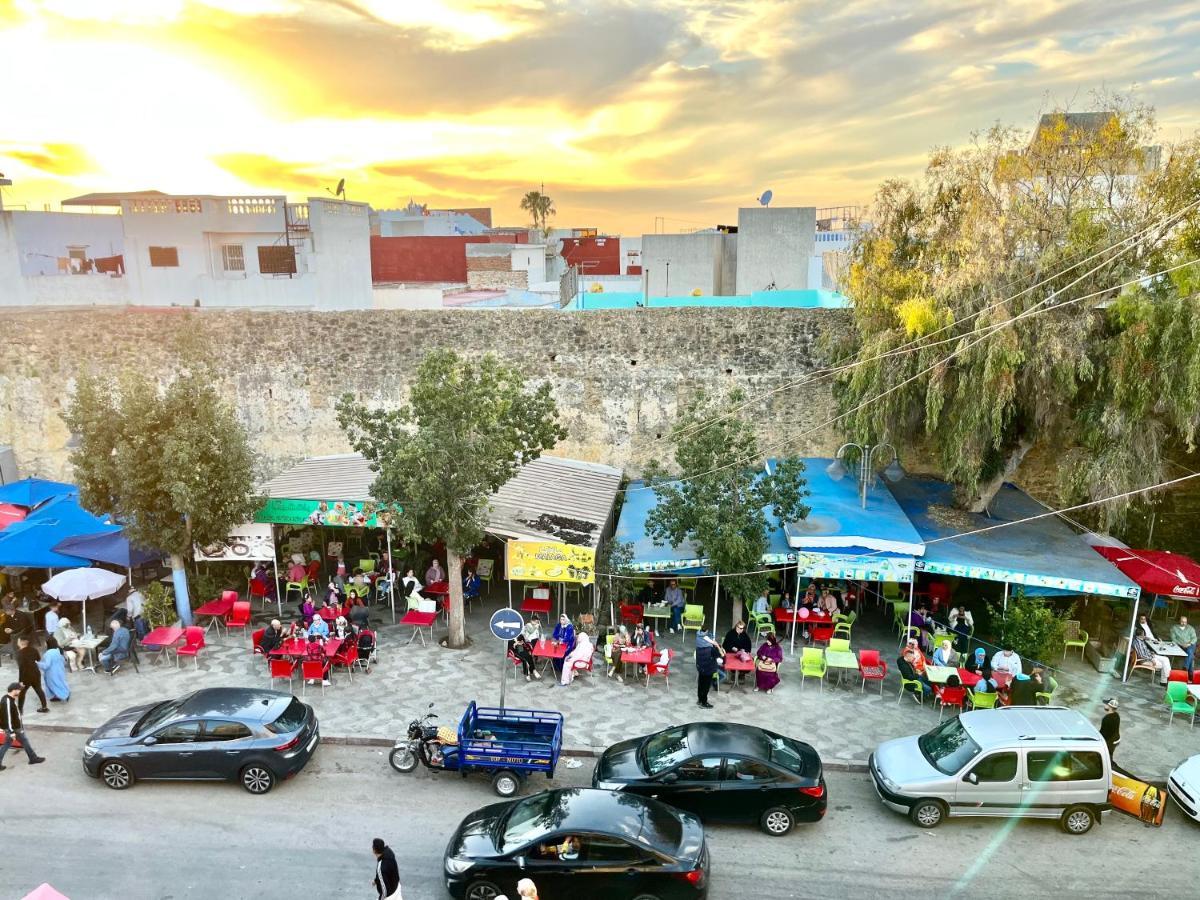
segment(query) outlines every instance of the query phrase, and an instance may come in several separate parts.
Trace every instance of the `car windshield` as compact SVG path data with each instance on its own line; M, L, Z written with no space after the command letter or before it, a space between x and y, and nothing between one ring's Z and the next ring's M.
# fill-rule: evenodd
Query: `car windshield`
M811 760L802 750L798 743L787 738L776 736L769 736L770 750L769 757L771 762L795 774L807 775L807 764Z
M690 756L685 729L681 727L667 730L651 737L643 744L642 753L645 771L653 775L679 764Z
M555 803L555 795L549 792L517 802L510 811L505 823L501 849L507 851L536 839L549 833L553 828L553 819L549 814Z
M980 752L980 747L970 736L956 716L918 738L918 746L929 763L944 774L954 774L958 772Z
M291 702L273 722L267 724L267 728L275 734L284 734L296 731L303 727L306 716L306 706L299 700L293 697Z
M131 734L135 736L153 730L174 716L183 704L183 699L164 701L146 712L136 725Z

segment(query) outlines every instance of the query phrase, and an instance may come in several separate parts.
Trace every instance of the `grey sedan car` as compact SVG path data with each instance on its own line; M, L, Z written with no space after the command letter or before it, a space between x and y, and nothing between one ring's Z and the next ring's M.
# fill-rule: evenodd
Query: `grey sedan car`
M319 742L318 721L312 708L289 694L250 688L219 688L200 690L177 699L128 708L92 733L83 750L84 771L116 790L124 790L138 780L238 780L249 793L264 794L279 780L289 778L304 768Z

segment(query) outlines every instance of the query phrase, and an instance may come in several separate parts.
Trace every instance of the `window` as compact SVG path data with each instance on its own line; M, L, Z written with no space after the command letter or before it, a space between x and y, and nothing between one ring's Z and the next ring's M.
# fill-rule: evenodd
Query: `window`
M179 267L178 255L178 251L176 247L159 247L151 246L148 248L149 252L150 266L154 267Z
M1017 755L1014 751L990 755L976 765L972 770L980 783L994 783L1011 781L1016 777L1017 767Z
M200 722L183 722L167 726L155 735L157 743L164 744L186 743L195 741L199 733L200 727Z
M600 863L618 863L624 865L632 865L646 862L652 858L651 853L618 838L602 835L591 835L584 840L583 845L586 861Z
M1039 782L1080 781L1101 780L1104 775L1103 760L1099 752L1062 751L1057 752L1045 751L1027 753L1027 767L1030 780Z
M956 774L979 753L981 748L971 738L957 716L918 738L918 746L928 762L944 774Z
M229 272L245 272L244 253L243 245L226 244L221 246L222 256L222 263L224 271Z
M237 740L251 736L251 731L247 726L239 722L210 720L205 722L203 741L208 742Z
M680 763L689 756L685 728L674 728L650 737L643 746L642 751L646 771L652 776Z
M774 780L777 775L766 765L756 760L746 759L730 759L728 780L745 781L754 781L758 782Z
M722 759L718 757L702 758L697 757L687 761L675 771L681 781L718 781L720 778Z
M261 246L257 248L260 273L268 275L285 275L296 274L296 260L295 247L288 245L280 246Z
M267 724L267 728L275 734L287 734L301 729L304 725L307 718L307 707L299 700L294 697L277 719Z

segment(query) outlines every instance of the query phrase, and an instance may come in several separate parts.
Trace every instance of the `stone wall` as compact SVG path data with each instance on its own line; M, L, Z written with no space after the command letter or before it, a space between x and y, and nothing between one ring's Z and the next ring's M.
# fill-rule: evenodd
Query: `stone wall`
M824 365L821 333L849 327L844 310L676 309L569 313L535 310L385 310L333 313L145 309L117 310L96 309L48 312L2 311L0 321L8 348L0 357L0 444L12 443L23 474L68 478L68 433L59 415L81 370L117 372L129 366L167 377L177 364L179 338L200 339L211 355L223 390L247 428L265 476L305 456L349 450L335 419L334 401L347 390L371 402L393 405L403 401L407 381L426 349L445 346L470 355L492 352L552 385L569 436L556 453L622 466L634 473L651 458L667 458L666 436L679 403L700 388L721 392L737 387L757 396ZM754 412L764 452L831 453L838 441L829 427L804 435L832 417L828 382L822 380L781 391Z

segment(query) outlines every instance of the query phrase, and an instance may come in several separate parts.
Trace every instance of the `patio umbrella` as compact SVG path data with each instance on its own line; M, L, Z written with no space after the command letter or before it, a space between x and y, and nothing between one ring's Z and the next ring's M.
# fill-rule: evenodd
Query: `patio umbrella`
M56 497L67 495L78 495L78 488L74 485L34 478L27 478L0 486L0 502L9 503L31 508Z
M77 556L97 562L102 562L130 569L151 561L163 558L163 553L132 546L122 531L108 533L80 535L64 539L53 548L54 552Z
M76 568L58 573L42 585L42 590L48 595L63 602L78 602L82 603L81 628L86 627L86 601L111 595L125 584L125 577L117 573L97 568Z

